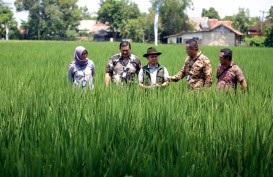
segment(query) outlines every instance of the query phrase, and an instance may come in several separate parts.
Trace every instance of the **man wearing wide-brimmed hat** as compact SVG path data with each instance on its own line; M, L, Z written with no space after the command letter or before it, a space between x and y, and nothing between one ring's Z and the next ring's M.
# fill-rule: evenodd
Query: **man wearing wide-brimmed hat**
M157 52L157 50L153 47L151 47L147 49L147 53L142 56L145 57L149 60L147 61L149 61L147 65L143 67L142 68L139 73L138 77L139 79L139 83L140 87L144 88L148 88L163 87L167 86L169 82L168 81L169 74L166 68L158 63L158 56L162 54L161 52Z

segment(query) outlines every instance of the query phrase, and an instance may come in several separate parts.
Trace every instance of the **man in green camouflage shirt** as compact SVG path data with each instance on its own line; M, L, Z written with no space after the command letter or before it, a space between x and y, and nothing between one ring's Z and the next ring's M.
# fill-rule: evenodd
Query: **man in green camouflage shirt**
M189 39L191 40L186 41L186 52L188 56L186 59L184 64L180 71L175 75L169 77L170 80L176 82L186 77L186 79L191 89L209 88L212 84L212 68L210 60L204 55L199 50L197 41L193 39Z

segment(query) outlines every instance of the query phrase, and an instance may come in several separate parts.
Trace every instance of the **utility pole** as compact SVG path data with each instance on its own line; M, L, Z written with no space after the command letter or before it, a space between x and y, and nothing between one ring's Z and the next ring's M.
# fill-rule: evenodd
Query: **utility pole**
M39 30L40 26L40 14L41 16L40 10L40 6L41 0L39 0L38 3L39 8L39 12L38 15L39 13L38 18L38 24L37 35L37 39L40 40L40 28Z
M260 29L261 27L260 31L261 29L261 33L263 33L263 28L264 14L269 12L263 11L260 10L261 14L262 13L261 25Z
M9 29L8 22L5 22L6 32L6 40L9 40L9 35L8 37L9 31Z

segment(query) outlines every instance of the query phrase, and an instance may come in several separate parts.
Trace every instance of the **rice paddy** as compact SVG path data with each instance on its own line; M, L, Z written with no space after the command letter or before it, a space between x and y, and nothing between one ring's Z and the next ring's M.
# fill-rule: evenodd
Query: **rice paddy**
M213 68L213 84L210 89L202 91L192 91L188 90L185 79L176 83L172 83L165 89L157 89L145 91L134 85L119 87L113 85L109 88L105 88L104 79L105 67L110 57L118 51L119 43L31 41L0 41L0 74L1 78L0 91L0 176L143 176L247 176L273 176L273 101L272 97L273 53L273 48L260 48L232 47L234 62L241 67L247 80L248 88L247 92L229 93L216 91L216 69L219 62L218 58L220 47L200 47L201 51L211 60ZM69 82L67 76L68 65L73 59L74 48L80 44L89 50L88 57L94 61L96 68L96 74L94 82L95 88L93 92L86 90L74 89ZM171 75L176 74L183 64L186 57L184 45L166 45L160 44L156 49L163 53L159 58L159 62L166 67ZM132 43L132 53L140 57L143 67L148 59L141 57L152 44L144 44Z

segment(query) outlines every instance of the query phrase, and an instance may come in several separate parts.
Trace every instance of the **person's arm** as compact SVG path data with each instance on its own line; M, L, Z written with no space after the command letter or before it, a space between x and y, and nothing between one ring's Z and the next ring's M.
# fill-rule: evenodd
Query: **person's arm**
M168 86L169 82L168 77L169 79L169 74L167 69L164 67L164 81L162 85L160 86L164 87Z
M210 61L211 60L205 60L205 65L203 71L205 76L204 87L208 88L211 87L212 83L212 67Z
M111 82L111 77L109 73L106 73L105 76L105 84L107 88L110 84Z
M107 88L110 84L112 79L113 69L114 71L113 57L111 57L106 67L105 72L106 70L105 77L105 84Z
M96 73L95 68L95 64L93 62L92 73L92 75L93 79Z
M73 73L74 75L73 70L73 68L71 64L69 64L68 71L68 78L73 84L74 78Z
M185 77L185 68L184 70L185 65L184 65L179 72L175 75L169 77L169 80L172 81L176 82L180 80Z
M247 86L247 83L245 78L243 72L239 66L235 65L235 68L236 66L235 72L237 79L239 82L241 86L241 90L246 90Z
M147 86L143 84L143 70L142 67L139 71L138 75L139 85L141 88L146 88L144 89L150 88L152 87L148 86Z
M240 81L241 89L242 90L246 90L247 86L247 83L245 79L244 79Z
M173 81L176 82L184 78L186 74L185 71L186 62L189 60L188 58L186 59L184 64L180 70L176 75L170 76L169 77L169 81Z

